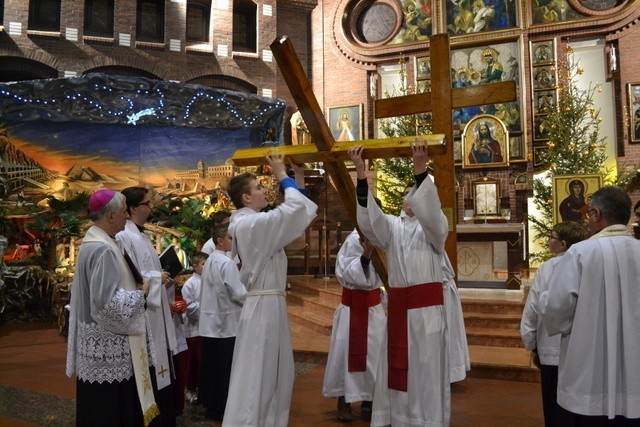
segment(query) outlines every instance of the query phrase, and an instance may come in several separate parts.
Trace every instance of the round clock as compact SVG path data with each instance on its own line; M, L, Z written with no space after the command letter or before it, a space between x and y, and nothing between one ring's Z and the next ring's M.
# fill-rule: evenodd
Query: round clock
M352 32L356 38L364 44L370 46L378 46L387 43L397 34L401 27L402 21L401 5L396 0L369 0L358 3L353 12L355 28L352 27Z

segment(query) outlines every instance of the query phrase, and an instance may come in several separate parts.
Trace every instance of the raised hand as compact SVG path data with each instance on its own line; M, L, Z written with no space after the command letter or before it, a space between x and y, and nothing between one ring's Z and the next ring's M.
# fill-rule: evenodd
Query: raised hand
M266 156L266 160L271 168L272 172L277 179L280 180L287 178L286 168L284 162L284 156L280 154L272 154Z
M414 166L414 171L415 175L419 175L427 171L427 165L429 161L428 148L424 140L418 140L412 144L412 154Z
M365 169L365 165L362 156L364 149L363 145L358 145L348 149L348 154L351 160L354 164L356 166L357 176L358 179L366 179Z

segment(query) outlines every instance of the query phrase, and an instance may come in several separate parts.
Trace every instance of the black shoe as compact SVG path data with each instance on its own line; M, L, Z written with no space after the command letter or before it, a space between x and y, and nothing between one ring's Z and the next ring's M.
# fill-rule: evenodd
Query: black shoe
M365 419L369 420L371 419L372 411L372 402L370 401L363 401L361 404L361 417Z
M338 409L337 413L339 421L348 422L352 421L353 417L352 416L351 407L350 403L345 402L344 396L340 396L338 399Z

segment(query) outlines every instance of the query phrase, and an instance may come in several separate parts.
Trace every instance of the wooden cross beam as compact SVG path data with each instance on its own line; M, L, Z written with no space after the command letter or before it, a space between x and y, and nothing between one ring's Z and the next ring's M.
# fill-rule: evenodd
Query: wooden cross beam
M447 143L446 147L429 150L434 166L434 178L443 210L449 222L449 234L445 244L445 248L456 273L457 271L456 225L457 217L456 211L455 172L453 149L453 129L452 110L467 107L517 101L517 93L514 81L502 82L452 89L449 39L447 33L430 36L431 92L383 99L375 101L375 119L432 112L432 133L443 134Z
M422 113L432 111L434 135L417 137L427 140L435 166L435 179L444 212L448 219L450 232L446 244L446 249L455 270L457 265L455 229L456 219L455 172L453 153L452 109L478 105L515 101L517 97L514 82L506 82L480 86L452 89L448 35L443 34L430 37L432 92L375 101L375 117L379 118ZM343 161L347 159L346 151L349 147L361 144L365 146L364 154L365 158L385 158L411 155L410 144L416 137L356 141L345 143L336 143L291 42L286 36L272 42L271 47L284 79L309 130L316 147L301 145L254 149L238 150L232 158L237 165L250 165L263 163L265 154L275 151L289 156L293 161L310 162L322 161L326 170L332 178L339 195L349 215L356 224L355 187ZM376 251L371 261L386 284L386 269Z

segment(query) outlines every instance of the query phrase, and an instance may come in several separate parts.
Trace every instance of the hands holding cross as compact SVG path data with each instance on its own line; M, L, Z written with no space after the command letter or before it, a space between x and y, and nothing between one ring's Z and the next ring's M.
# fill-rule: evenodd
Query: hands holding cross
M417 140L411 144L414 169L414 173L418 175L427 171L427 166L429 162L428 147L427 143L421 140ZM357 175L357 179L364 179L366 178L364 161L362 157L364 149L363 144L349 148L348 151L349 157L356 167Z

